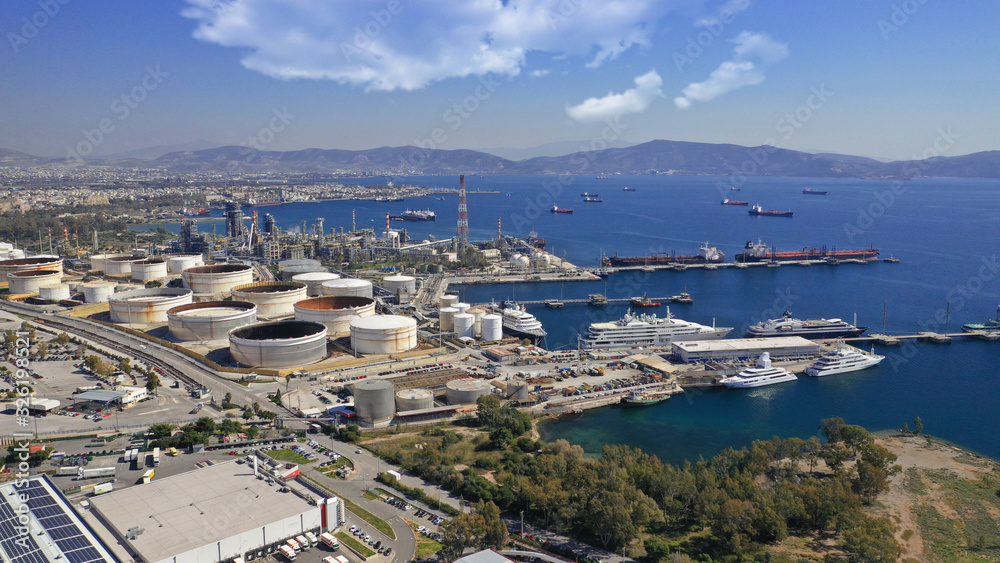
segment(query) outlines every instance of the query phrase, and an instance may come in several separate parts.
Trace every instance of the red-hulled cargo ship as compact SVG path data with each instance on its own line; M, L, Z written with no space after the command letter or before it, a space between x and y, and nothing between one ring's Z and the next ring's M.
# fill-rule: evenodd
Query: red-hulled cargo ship
M616 254L612 256L603 256L602 266L620 267L639 266L650 266L676 264L719 263L724 261L725 255L715 247L706 243L699 250L698 255L681 255L661 253L645 256L621 257Z
M790 211L764 210L759 204L755 204L748 212L750 215L759 216L769 216L792 217L794 212Z
M735 258L737 262L791 261L808 260L844 260L851 259L872 260L878 256L880 250L875 248L852 250L836 250L825 247L804 247L801 251L777 252L759 240L755 243L749 240L745 245L743 253L737 254Z
M565 213L569 214L573 213L573 209L561 208L557 207L559 206L554 205L553 206L550 210L551 213Z

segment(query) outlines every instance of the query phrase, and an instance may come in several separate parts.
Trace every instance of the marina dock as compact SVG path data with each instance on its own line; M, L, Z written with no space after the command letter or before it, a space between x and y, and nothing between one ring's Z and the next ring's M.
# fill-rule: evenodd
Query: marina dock
M877 344L888 346L900 345L903 340L914 340L938 343L948 343L954 338L975 338L988 341L996 341L1000 340L1000 332L994 331L971 331L969 332L958 332L945 334L930 332L922 332L914 334L899 335L872 334L867 336L847 338L843 339L847 342L871 342Z

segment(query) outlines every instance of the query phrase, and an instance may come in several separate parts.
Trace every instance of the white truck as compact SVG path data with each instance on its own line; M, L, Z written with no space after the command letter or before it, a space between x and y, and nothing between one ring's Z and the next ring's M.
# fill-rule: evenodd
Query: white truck
M316 535L310 531L306 531L303 535L308 542L310 546L316 546L319 540Z
M297 551L288 545L286 544L280 546L279 549L280 553L289 561L294 561L297 556Z
M108 466L106 467L80 468L78 472L78 479L86 479L102 477L115 476L116 474L116 466Z
M322 543L333 550L339 549L340 541L334 536L328 532L321 533L319 538Z
M302 551L308 550L311 546L311 545L307 538L303 535L299 535L295 537L295 541L301 546Z

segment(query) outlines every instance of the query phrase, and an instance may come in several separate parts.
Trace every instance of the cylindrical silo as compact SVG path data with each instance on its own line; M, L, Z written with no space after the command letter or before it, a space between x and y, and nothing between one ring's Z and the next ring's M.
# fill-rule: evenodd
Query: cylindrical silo
M326 296L306 299L298 302L294 305L296 319L323 323L327 328L330 335L350 332L351 322L357 319L375 315L375 302L372 298L362 297Z
M311 297L315 297L323 295L322 290L322 283L334 280L341 278L338 274L320 271L309 272L298 274L292 276L292 281L307 284L307 294Z
M209 301L177 306L167 311L168 329L173 338L184 341L197 340L203 341L210 340L227 339L231 330L256 322L256 305L248 302L232 301Z
M225 263L188 268L182 272L184 286L191 289L196 294L220 295L228 293L235 287L253 282L253 267L249 265Z
M279 271L283 271L289 268L300 266L317 266L321 267L321 263L319 260L311 259L286 259L288 260L283 260L278 263L278 267Z
M303 273L322 272L328 272L327 268L317 264L313 265L305 265L291 266L280 271L280 276L283 281L291 281L296 276Z
M395 412L394 385L390 380L376 378L371 378L360 381L353 386L354 404L354 409L361 420L371 422L382 420L392 417Z
M204 260L202 254L173 254L167 256L168 268L168 272L174 274L183 272L186 269L204 265Z
M471 307L471 305L467 303L461 302L457 302L454 306L458 311L460 313L466 313Z
M144 260L144 257L129 255L107 258L105 262L105 266L104 271L107 276L123 276L127 277L131 275L131 268L133 263Z
M467 313L458 313L453 316L454 330L457 337L465 337L474 338L474 316Z
M473 315L474 319L474 326L473 328L474 336L478 338L481 334L481 319L487 312L484 308L474 307L466 311L468 314Z
M442 332L449 332L454 330L454 315L458 313L457 309L453 307L446 307L439 310L439 324Z
M192 290L181 288L143 288L113 294L108 299L111 318L113 322L134 324L149 324L167 322L167 311L177 306L192 303Z
M131 266L131 279L142 282L163 278L168 275L168 265L166 261L161 258L152 258L133 262Z
M415 292L415 278L403 275L394 275L383 278L382 287L394 295L397 295L402 292L411 294Z
M488 342L493 342L502 340L502 318L500 315L492 314L485 314L481 320L481 340Z
M325 326L320 323L304 321L279 321L253 324L234 329L229 333L230 351L233 359L238 363L247 367L284 368L296 367L316 362L326 357L327 345L327 331Z
M9 282L8 274L12 272L30 270L45 270L62 272L62 259L57 257L43 256L35 256L30 258L12 259L0 262L0 282Z
M529 384L523 381L512 381L507 383L507 389L506 398L521 401L529 400Z
M410 317L391 315L376 315L369 317L357 319L351 322L350 327L352 349L361 354L393 354L407 351L417 346L416 329L416 320Z
M253 303L257 305L257 317L263 319L270 319L294 314L294 304L307 298L307 289L305 284L294 282L258 282L234 287L231 292L234 299Z
M8 273L9 287L9 294L13 295L38 293L40 287L59 283L61 281L62 273L58 271L44 270L22 270Z
M103 254L95 254L90 257L91 266L91 270L105 271L106 261L111 258L123 257L130 256L130 254L116 253L107 253Z
M60 284L47 285L39 288L39 295L40 299L54 302L70 298L70 289L68 284L58 283Z
M401 390L396 393L396 405L397 411L401 412L426 409L432 408L434 403L432 393L425 389L416 388L412 389L405 389Z
M323 282L322 287L323 295L330 296L352 296L373 298L373 286L371 281L354 278L343 278Z
M112 282L90 282L81 284L84 295L84 299L86 303L98 303L107 302L113 293L118 283Z
M489 382L478 379L454 379L446 383L446 394L449 405L475 403L479 397L490 394L493 388Z
M440 308L453 307L459 300L459 296L452 294L446 294L441 297L440 304Z

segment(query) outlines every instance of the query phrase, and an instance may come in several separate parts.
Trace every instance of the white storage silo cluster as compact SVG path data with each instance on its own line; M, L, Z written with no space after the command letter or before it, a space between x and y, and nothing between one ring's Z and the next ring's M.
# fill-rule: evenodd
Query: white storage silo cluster
M415 292L416 288L416 281L414 277L403 275L394 275L383 278L382 287L394 295L398 295L401 293L407 293L411 294Z
M71 295L69 285L62 283L43 286L39 288L39 298L45 300L52 302L60 301L65 299L69 299Z
M376 315L351 321L350 328L352 349L361 354L391 354L403 352L413 349L417 344L416 329L417 324L415 318L392 315Z
M204 260L202 254L173 254L167 256L168 270L169 273L181 273L186 269L204 265Z
M182 273L184 286L190 289L197 294L218 295L227 294L235 287L253 282L253 266L241 264L216 264L214 265L198 266L186 269Z
M85 303L98 303L107 302L117 286L117 282L89 282L81 285L84 296Z
M441 297L440 303L440 308L454 307L454 305L458 303L459 297L453 294L446 294Z
M144 288L115 293L109 297L110 314L112 321L120 323L139 324L150 324L167 322L167 311L175 307L192 303L193 296L191 289L175 288Z
M231 330L256 322L256 305L248 302L232 301L208 301L177 306L167 310L168 330L174 338L184 341L206 341L227 339Z
M481 322L482 318L487 312L484 308L474 307L465 311L469 314L473 316L474 320L474 324L473 329L474 337L478 338L481 336L482 332Z
M63 262L61 258L48 256L35 256L30 258L13 259L0 261L0 282L10 282L8 275L13 272L31 270L43 270L56 271L62 274L63 268Z
M127 277L131 276L131 268L133 263L144 260L144 257L140 256L127 255L123 256L110 257L106 259L104 269L105 275L112 276L123 276Z
M131 255L126 253L105 253L101 254L95 254L90 257L91 266L91 270L100 271L105 271L106 261L111 258L125 257Z

